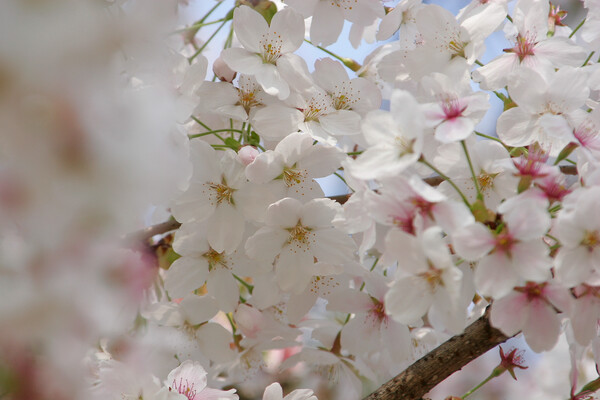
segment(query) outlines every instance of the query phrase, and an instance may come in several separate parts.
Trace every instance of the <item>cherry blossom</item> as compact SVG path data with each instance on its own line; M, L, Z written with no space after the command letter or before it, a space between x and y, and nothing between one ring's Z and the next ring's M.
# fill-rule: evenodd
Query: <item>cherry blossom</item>
M541 239L550 226L550 219L545 209L541 209L538 202L532 199L516 204L503 215L504 226L498 231L492 232L489 228L478 222L460 229L453 234L452 241L456 252L468 260L479 261L474 275L475 285L480 293L491 296L495 298L504 296L511 291L513 287L523 283L528 280L542 282L549 278L551 263L548 247Z
M363 123L365 139L369 145L367 149L354 163L350 164L350 172L359 179L369 179L389 177L397 174L414 164L420 157L423 144L423 122L419 117L422 113L415 99L410 93L402 91L395 91L392 95L390 107L390 112L379 110L370 112L366 117Z
M571 299L567 291L562 287L545 283L540 284L529 282L524 286L519 286L504 297L495 301L490 318L493 325L501 330L510 337L522 329L526 342L533 350L538 352L550 349L556 344L561 328L561 322L555 308L566 313L570 311Z
M207 387L207 374L201 364L187 360L178 367L169 373L167 379L169 391L179 393L181 400L185 399L192 400L226 399L237 400L239 395L235 394L235 389L231 389L227 391L212 389Z
M528 397L583 399L598 385L594 364L600 360L598 243L600 69L598 63L600 0L585 0L581 24L566 27L565 10L545 0L473 0L455 15L444 7L415 0L228 0L193 2L185 0L66 0L55 2L0 1L0 34L9 39L0 44L0 298L0 377L9 398L197 400L245 397L267 400L317 400L311 388L334 400L360 399L396 375L490 310L491 325L510 337L521 331L532 351L550 353L572 372L532 373L537 378L551 376L553 391L541 395L529 386ZM521 367L520 351L503 351L492 376ZM369 55L335 43L344 27L351 46L373 45ZM594 374L578 393L584 362ZM502 29L510 44L498 48L495 32ZM333 174L337 186L316 183ZM530 369L547 366L542 357Z
M312 16L310 27L310 36L312 41L317 45L328 46L336 41L342 30L344 20L350 21L356 24L369 25L377 18L383 16L384 10L382 6L378 1L364 0L283 0L291 7L299 12L306 18Z
M250 181L263 184L269 183L268 188L269 192L273 194L275 200L287 197L291 197L303 201L324 196L319 184L313 179L330 175L339 168L344 155L338 148L325 144L313 145L313 140L310 136L300 133L292 133L279 142L274 150L269 150L257 156L252 163L247 166L246 175Z
M245 48L233 48L223 51L222 58L228 66L237 72L254 76L266 93L276 96L281 99L287 98L290 93L289 85L281 76L281 68L287 67L282 65L286 59L292 57L292 53L299 48L302 43L304 28L302 17L291 9L285 9L275 15L270 26L260 14L246 6L239 6L234 13L234 28L237 37Z
M571 206L559 213L552 230L562 245L556 257L557 277L565 284L572 286L583 283L599 270L600 225L597 219L598 213L596 209L600 187L593 187L586 189L581 189L570 196Z
M293 391L284 397L281 386L279 383L276 382L266 387L263 396L263 400L317 400L317 396L313 396L313 391L309 389L297 389Z
M390 231L386 238L386 259L398 260L399 266L395 282L385 296L386 312L396 321L407 324L415 325L421 317L427 314L435 320L440 317L441 324L451 331L460 331L466 321L461 297L469 294L463 291L462 283L463 275L461 270L455 267L441 234L441 230L435 226L426 230L418 237L411 236L402 231L396 230Z
M522 66L528 67L538 71L565 66L580 66L586 57L585 52L566 37L547 37L548 27L549 3L543 0L519 0L515 6L513 13L514 25L509 29L505 29L508 38L514 43L514 47L506 49L504 54L496 58L486 65L474 71L473 76L474 80L480 83L481 87L488 90L498 89L506 85L509 81L508 77Z
M557 156L562 148L574 140L573 133L574 128L570 125L569 114L583 105L588 97L589 91L586 80L586 74L579 70L569 67L565 67L556 72L544 71L540 73L528 68L523 68L514 76L514 80L509 85L509 93L515 102L524 105L506 110L499 118L497 127L499 137L505 143L512 146L524 146L537 142L553 156Z
M473 132L475 126L483 116L489 107L488 96L482 92L473 93L470 87L468 78L464 80L465 76L459 71L457 75L435 73L422 79L421 83L430 96L435 98L435 102L428 103L423 105L424 113L429 126L435 127L435 138L444 143L459 141L468 138Z
M246 251L249 257L264 265L274 265L278 283L282 290L300 293L309 283L312 276L320 274L319 262L337 265L353 259L354 243L350 238L332 226L332 221L338 211L336 203L327 199L314 199L303 205L299 201L292 198L285 198L271 205L268 210L265 222L266 226L262 227L246 241Z

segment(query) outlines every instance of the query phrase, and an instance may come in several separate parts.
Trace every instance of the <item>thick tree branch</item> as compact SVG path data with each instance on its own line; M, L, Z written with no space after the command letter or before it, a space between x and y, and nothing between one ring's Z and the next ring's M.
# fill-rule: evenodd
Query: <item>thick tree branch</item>
M497 345L505 341L509 338L498 330L492 327L489 322L489 306L484 315L466 328L464 333L453 337L414 363L401 373L368 396L364 400L418 400L449 376Z

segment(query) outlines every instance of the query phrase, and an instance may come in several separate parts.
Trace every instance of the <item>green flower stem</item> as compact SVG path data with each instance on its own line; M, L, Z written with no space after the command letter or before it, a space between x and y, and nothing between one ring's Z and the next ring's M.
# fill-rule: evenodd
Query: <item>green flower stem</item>
M198 22L201 23L205 21L223 2L216 2L218 3L214 5Z
M427 161L422 157L421 156L420 162L427 166L440 176L443 179L449 183L456 191L460 196L463 201L467 206L467 207L471 208L471 206L465 195L462 192L451 179L440 171L434 166Z
M379 259L379 257L377 257L372 265L371 269L370 267L370 272L372 272L374 270L378 263ZM361 291L363 290L365 286L365 282L363 281L359 290Z
M224 20L215 31L209 38L188 60L190 64L191 64L194 59L201 53L214 38L223 27L228 21L229 20Z
M341 180L347 185L347 183L345 179L341 175L336 172L334 172L334 175L338 177Z
M246 287L250 294L252 294L254 287L254 286L245 281L239 277L235 274L232 273L232 276L242 284L242 285Z
M478 136L492 140L496 141L500 143L502 143L502 141L498 138L493 136L487 135L477 131L474 131L474 133Z
M370 269L370 273L371 272L374 270L378 263L379 259L379 257L377 257L372 265ZM351 313L348 313L344 323L344 325L348 323L350 319L351 315ZM359 290L360 291L362 291L363 290L365 286L365 282L363 281Z
M220 129L216 130L213 130L206 132L198 134L190 135L188 135L189 139L205 136L213 134L218 137L217 133L224 132L231 132L244 133L243 131L234 129Z
M582 65L582 67L586 66L588 62L589 62L591 58L595 53L595 51L592 51L588 56Z
M347 67L353 71L355 72L359 70L361 67L357 62L349 58L342 57L320 46L316 45L309 40L305 39L303 40L318 49L326 53L335 58L341 62Z
M472 389L466 393L460 398L464 399L480 388L488 382L494 378L501 375L504 371L505 370L497 370L495 369L490 375L479 384Z
M209 127L209 126L205 124L197 118L193 116L191 116L192 120L193 120L200 125L209 131L213 130Z
M232 46L233 38L234 31L233 24L231 24L230 29L228 35L224 44L224 49L230 48Z
M483 196L481 192L478 180L474 170L470 156L464 140L462 140L461 143L464 152L467 160L472 177L473 181L477 194L477 199L483 201Z
M352 156L359 155L363 153L363 151L358 151L354 152L350 152L346 153L348 156Z
M572 38L578 30L582 27L586 20L586 18L584 18L576 27L571 33L569 36L569 38Z
M183 33L189 30L198 30L202 27L211 25L222 22L227 20L227 18L222 18L217 20L204 23L199 22L184 28L172 32L172 34L176 34Z
M232 334L235 335L237 330L236 326L233 320L231 313L227 313L225 314L231 326L232 330Z

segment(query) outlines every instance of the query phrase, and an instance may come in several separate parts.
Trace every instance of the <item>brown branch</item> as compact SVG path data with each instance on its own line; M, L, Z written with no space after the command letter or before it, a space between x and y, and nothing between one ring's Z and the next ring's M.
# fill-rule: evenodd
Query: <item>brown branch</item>
M385 384L363 400L418 400L449 376L497 345L505 341L509 338L496 328L491 327L489 320L490 306L484 315L466 328L464 333L453 337L433 350L410 366L404 371Z
M128 234L124 239L126 243L145 243L155 235L163 234L177 229L181 226L181 223L172 218L165 222L150 226L139 231Z
M559 167L561 172L564 174L569 175L577 175L577 167L574 165L563 165Z

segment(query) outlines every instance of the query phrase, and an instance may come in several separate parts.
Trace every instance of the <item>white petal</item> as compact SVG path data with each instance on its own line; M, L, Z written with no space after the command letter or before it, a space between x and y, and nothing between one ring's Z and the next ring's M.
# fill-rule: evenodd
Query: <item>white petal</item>
M268 270L267 266L272 264L275 256L281 252L283 247L289 236L289 235L286 231L277 229L276 230L269 227L263 227L247 240L245 246L245 250L248 256L262 264L261 266Z
M452 241L454 248L459 255L470 261L476 261L490 252L494 247L494 239L492 234L487 227L480 223L476 223L464 227L456 231L452 236Z
M301 293L306 287L311 279L314 261L313 255L310 253L301 249L297 249L292 245L285 248L281 253L275 268L276 275L278 284L282 291L297 293Z
M386 312L395 320L402 323L407 324L413 323L425 315L431 304L432 298L429 292L429 288L424 280L416 277L409 277L398 280L390 289L385 297Z
M263 400L282 400L283 398L283 392L281 387L279 383L275 382L266 387L263 396Z
M291 133L298 131L299 124L303 121L304 115L297 109L278 104L273 104L257 110L252 119L253 126L259 134L269 140L280 140Z
M195 325L206 322L215 316L219 310L216 302L214 298L209 296L188 295L181 301L180 306L184 311L186 317L186 321L190 324Z
M169 296L174 299L183 297L204 284L208 275L208 264L204 258L181 257L172 264L166 274L164 284Z
M474 279L476 287L481 294L485 296L490 296L494 298L498 298L507 294L517 285L522 282L519 277L510 265L508 259L503 253L495 252L485 257L480 261L475 270Z
M335 136L344 135L355 135L360 133L361 121L360 115L353 111L347 110L338 110L319 118L322 127L329 133Z
M277 12L273 17L271 22L270 31L274 36L279 37L282 42L281 53L287 53L296 51L302 44L304 38L305 28L304 20L302 16L291 8L287 7Z
M534 352L539 352L551 350L557 342L560 331L560 321L555 311L541 299L534 299L529 306L529 317L523 329L523 333L528 344Z
M313 15L315 11L315 8L319 0L285 0L285 3L300 13L306 18L307 18Z
M435 130L435 138L443 143L448 143L463 140L469 137L472 133L475 126L473 119L462 117L458 117L442 122Z
M336 41L342 30L344 22L342 14L336 5L326 1L320 1L316 6L311 24L310 35L312 42L316 45L320 45L326 47L332 44Z
M229 205L220 204L216 209L214 214L207 221L209 228L207 232L207 239L211 247L218 252L232 252L237 248L241 241L243 236L245 225L245 220L241 212Z
M235 9L233 23L234 29L236 36L245 49L253 53L260 53L260 43L262 36L268 32L269 27L264 17L260 14L247 6L243 5ZM231 68L235 70L236 69L230 66Z
M257 81L262 87L265 92L271 95L276 96L281 100L284 100L290 96L290 88L286 81L282 77L277 67L271 64L262 64L261 68L254 74Z
M518 64L518 56L514 54L503 54L488 63L488 64L473 71L472 75L475 82L479 82L481 89L488 90L494 90L499 89L505 86L507 81L507 77Z
M207 293L217 299L220 309L224 312L233 312L237 306L239 297L239 288L237 282L228 269L216 267L216 270L212 271L207 286Z
M255 75L263 68L263 62L259 54L240 48L230 48L224 50L221 54L223 61L233 70L242 74Z
M201 326L196 333L196 339L200 348L205 355L212 360L218 363L223 363L231 361L236 357L236 353L230 348L231 337L231 333L220 325L215 323L209 323Z
M527 113L519 107L515 107L508 110L501 114L497 122L497 133L499 138L507 145L517 147L530 145L537 140L537 130L535 126L535 120L532 115Z
M492 306L490 321L492 326L500 330L508 336L512 336L519 332L525 325L529 315L527 298L525 294L513 291L507 295L499 299L495 300Z

